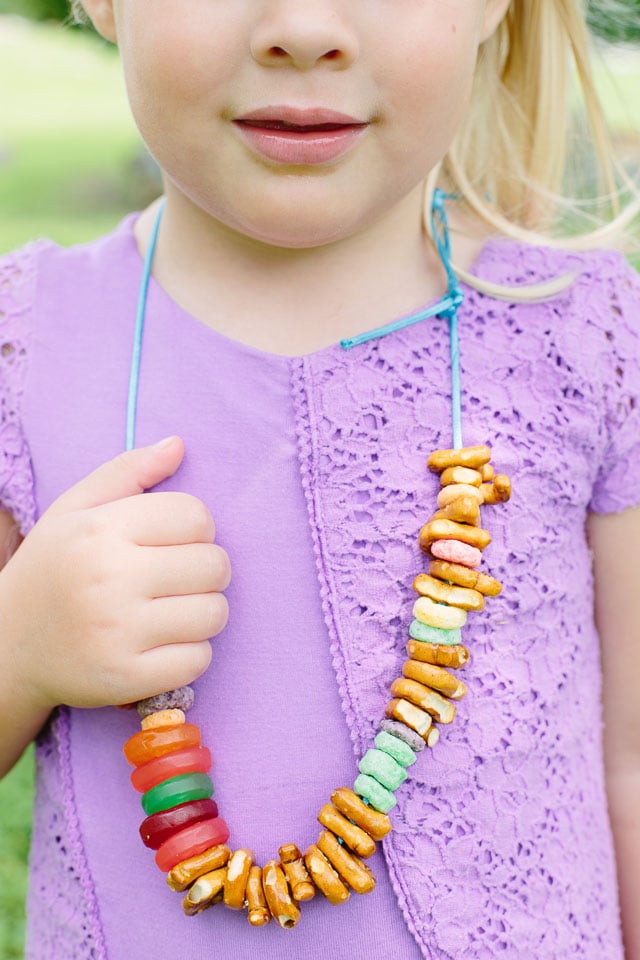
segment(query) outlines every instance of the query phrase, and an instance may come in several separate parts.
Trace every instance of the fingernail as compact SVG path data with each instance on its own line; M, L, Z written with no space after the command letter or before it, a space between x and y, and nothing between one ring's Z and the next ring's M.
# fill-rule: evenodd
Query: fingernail
M153 445L153 449L163 449L167 447L173 443L177 439L177 435L172 435L165 438Z

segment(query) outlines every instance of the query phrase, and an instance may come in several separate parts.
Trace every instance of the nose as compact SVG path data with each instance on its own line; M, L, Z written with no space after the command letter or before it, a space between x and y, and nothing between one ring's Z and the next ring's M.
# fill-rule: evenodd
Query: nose
M264 7L264 14L256 24L251 37L251 52L254 60L264 67L291 65L301 70L309 70L321 64L325 64L333 69L345 69L358 58L359 47L355 30L336 9L337 4L303 0L268 0Z

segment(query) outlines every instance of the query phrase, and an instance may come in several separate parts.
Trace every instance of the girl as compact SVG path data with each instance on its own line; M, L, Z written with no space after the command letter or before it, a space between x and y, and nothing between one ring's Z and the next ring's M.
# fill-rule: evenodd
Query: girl
M27 955L31 958L241 957L387 960L509 958L640 958L640 836L636 813L640 790L640 639L635 604L640 556L640 284L620 255L539 245L553 223L567 135L566 63L572 50L587 96L599 156L606 148L586 66L584 17L578 0L248 0L232 5L192 0L84 0L97 30L119 46L136 123L164 173L166 205L131 217L107 238L71 251L37 243L2 261L3 531L9 547L16 524L23 541L0 573L2 762L5 771L36 736L38 785L34 816ZM142 815L120 747L124 741L149 815L141 832L171 875L171 891L135 832ZM217 809L208 797L203 747L185 746L197 726L212 750ZM466 513L426 522L462 478ZM173 790L172 777L192 777L192 792L153 808L152 790ZM333 798L348 814L321 839L316 817ZM387 815L393 827L364 866L347 856L386 831ZM440 479L423 465L432 449L474 448L439 458ZM507 480L492 482L483 445L515 486L507 504ZM376 877L375 892L349 896L349 869L368 887ZM463 417L457 418L456 328L460 345ZM150 731L137 734L136 711L112 709L138 701ZM278 860L291 858L299 872L288 887ZM429 665L445 697L417 681ZM413 610L412 579L421 571L425 595ZM444 466L466 460L466 472L443 476ZM425 195L437 245L423 227ZM487 547L480 581L476 543Z

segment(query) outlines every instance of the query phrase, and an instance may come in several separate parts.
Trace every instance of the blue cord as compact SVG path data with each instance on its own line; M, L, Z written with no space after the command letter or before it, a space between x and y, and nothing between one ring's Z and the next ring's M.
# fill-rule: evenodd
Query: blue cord
M453 448L458 449L463 446L462 437L460 355L458 327L458 310L465 298L451 264L450 239L445 204L450 195L437 188L434 192L431 213L431 225L433 238L446 272L448 285L447 292L439 301L430 307L385 325L340 341L342 348L348 349L374 339L379 338L434 316L446 316L449 322L451 367ZM137 306L127 409L126 436L126 449L131 450L135 443L135 430L141 353L148 289L159 230L165 204L163 198L157 213L145 258Z
M454 199L455 195L447 194L437 187L434 192L431 211L431 222L432 234L439 254L447 274L448 286L448 297L453 302L441 311L449 319L452 407L452 437L454 450L463 447L462 432L460 353L458 322L458 310L465 298L451 264L451 255L450 238L445 203L446 199Z
M128 397L126 424L126 450L132 450L135 444L135 430L141 351L149 283L159 230L165 204L163 198L157 213L145 258L137 305Z
M452 411L452 428L453 448L458 449L463 446L462 435L460 356L458 325L458 310L464 299L464 295L451 265L451 254L449 228L445 207L445 200L455 197L437 188L434 192L430 217L432 234L436 247L447 276L447 292L439 301L428 308L385 325L340 341L342 348L348 349L374 339L379 338L434 316L447 317L449 324L451 369Z

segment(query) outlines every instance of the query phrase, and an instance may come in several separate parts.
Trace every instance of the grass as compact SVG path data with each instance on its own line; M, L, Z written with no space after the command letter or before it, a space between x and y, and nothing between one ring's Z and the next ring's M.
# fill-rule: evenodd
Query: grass
M0 88L3 92L0 138L0 253L39 236L48 236L63 244L85 241L109 230L125 213L142 202L134 168L140 142L129 115L119 67L114 51L95 39L43 25L26 24L17 19L0 17ZM0 784L0 960L20 960L23 954L24 903L33 782L33 750L29 750L10 774ZM625 137L637 132L637 104L640 100L640 57L618 51L609 57L614 73L600 66L597 76L613 123Z
M0 957L4 960L21 960L23 953L24 925L24 903L27 886L26 864L30 839L31 800L33 793L33 748L29 748L13 770L0 784Z
M3 97L0 143L0 253L44 234L64 244L85 240L109 229L137 202L130 185L135 179L135 164L139 149L139 139L129 112L116 53L97 39L45 25L33 25L12 17L0 19L0 89L13 92Z

